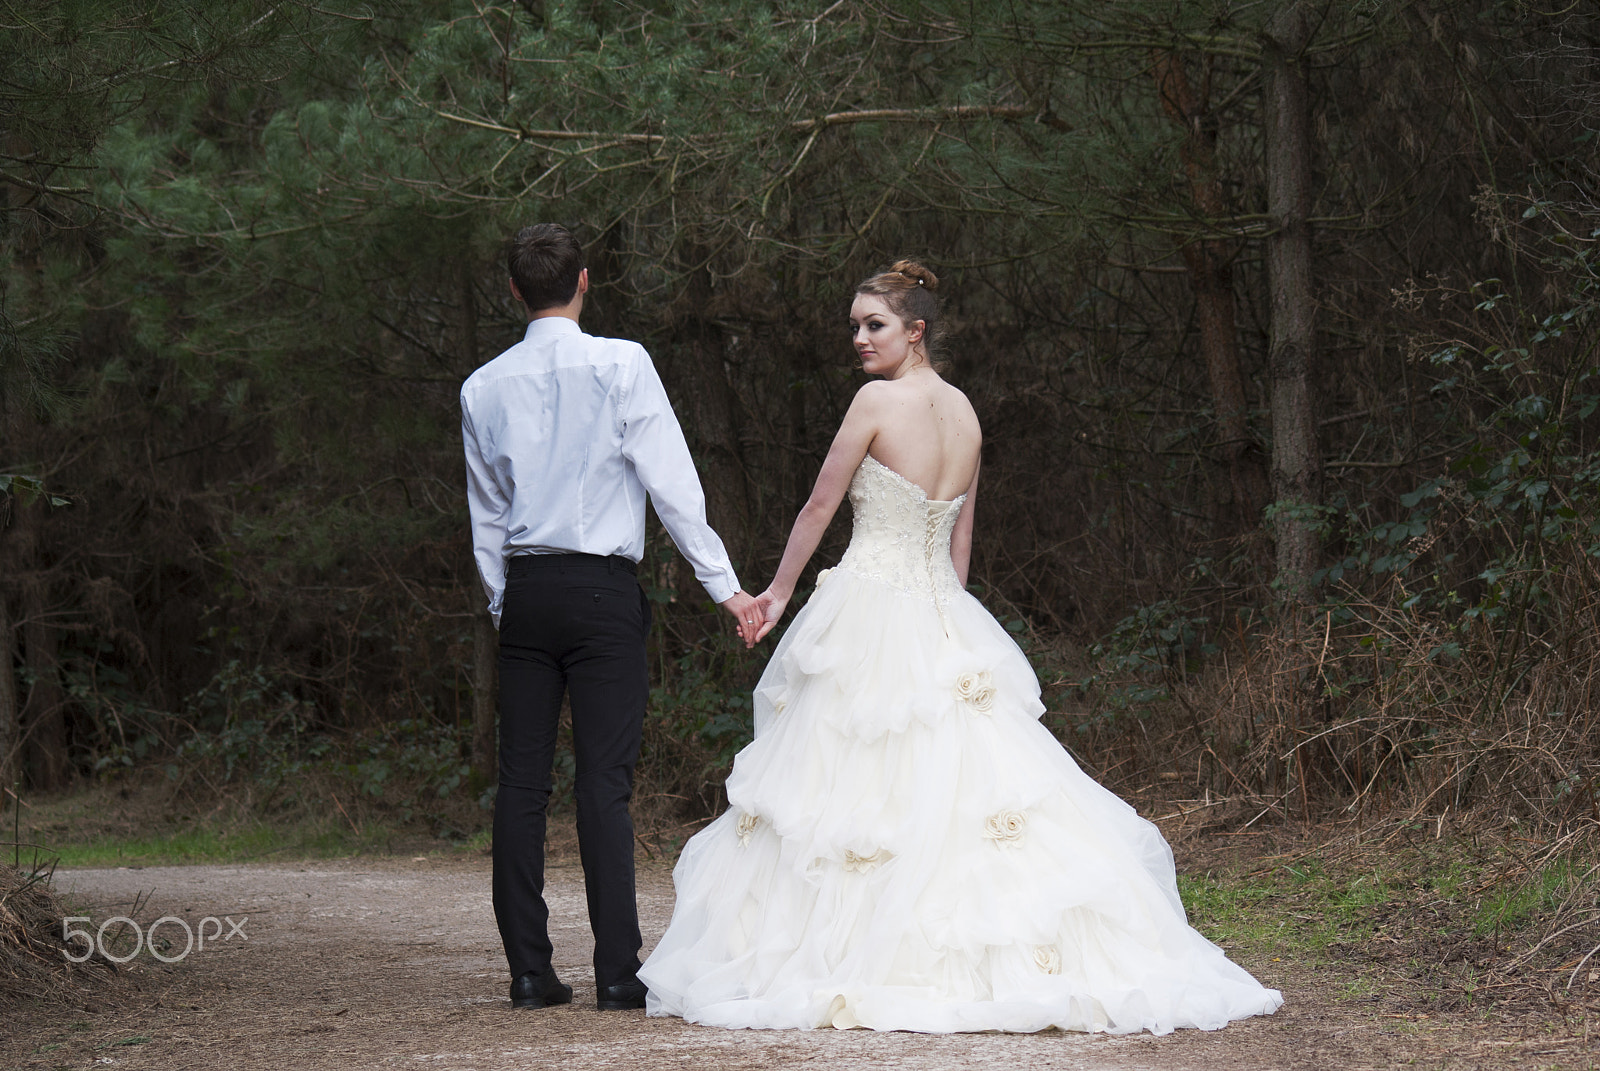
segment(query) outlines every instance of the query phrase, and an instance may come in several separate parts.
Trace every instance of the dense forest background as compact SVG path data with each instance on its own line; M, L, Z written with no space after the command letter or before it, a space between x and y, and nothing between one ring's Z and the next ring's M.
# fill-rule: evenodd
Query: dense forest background
M581 233L595 284L585 329L642 340L654 355L701 467L712 516L749 588L763 585L855 388L843 314L854 282L903 253L935 266L948 307L950 378L970 395L986 428L973 586L1035 658L1056 734L1112 785L1168 779L1195 795L1247 798L1273 821L1401 808L1430 815L1478 807L1560 828L1598 820L1600 394L1595 253L1600 234L1600 18L1588 6L1501 0L1114 0L984 3L853 0L184 3L4 0L0 11L0 782L43 793L92 777L163 776L177 783L249 784L261 810L325 803L323 782L419 819L492 798L493 645L467 537L457 391L466 374L520 336L522 317L508 296L500 243L520 224L552 219ZM686 821L715 810L726 763L751 732L746 691L758 672L653 522L641 578L658 608L641 802ZM833 560L848 534L841 517L814 567Z

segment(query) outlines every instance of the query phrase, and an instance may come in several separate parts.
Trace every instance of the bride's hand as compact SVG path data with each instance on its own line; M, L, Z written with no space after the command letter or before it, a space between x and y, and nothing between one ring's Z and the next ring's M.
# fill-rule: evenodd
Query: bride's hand
M752 642L758 642L779 623L788 603L788 597L779 597L770 587L756 598L756 610L761 620Z

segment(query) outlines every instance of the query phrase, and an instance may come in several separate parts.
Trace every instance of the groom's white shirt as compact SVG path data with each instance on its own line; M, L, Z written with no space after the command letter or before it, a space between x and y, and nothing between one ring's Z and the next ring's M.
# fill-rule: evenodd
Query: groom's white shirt
M531 553L582 553L623 556L637 562L643 554L646 496L713 601L721 603L740 589L723 543L706 521L704 495L682 432L648 353L636 342L590 336L564 315L530 321L524 340L475 371L462 386L461 405L474 554L493 618L499 627L507 557Z

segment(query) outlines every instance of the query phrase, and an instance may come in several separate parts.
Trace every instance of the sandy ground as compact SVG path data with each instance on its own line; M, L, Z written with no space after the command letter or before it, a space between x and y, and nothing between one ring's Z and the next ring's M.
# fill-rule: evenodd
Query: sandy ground
M209 915L243 921L244 937L213 943L169 967L143 953L87 999L71 1006L37 1006L0 1024L0 1068L135 1068L344 1069L378 1067L493 1069L685 1068L700 1071L788 1067L946 1069L989 1067L1187 1071L1256 1068L1595 1068L1600 1057L1586 1039L1496 1019L1493 1014L1427 1015L1394 996L1344 996L1349 977L1337 967L1245 962L1260 978L1283 989L1287 1005L1275 1016L1244 1021L1214 1033L1183 1031L1164 1037L1112 1037L1072 1034L935 1036L857 1031L730 1031L595 1009L581 872L553 867L549 892L558 971L577 989L572 1006L514 1013L505 997L508 980L491 913L486 859L363 859L332 863L61 871L55 885L95 924L134 908L143 923L168 914L194 921ZM640 871L640 907L647 943L662 933L673 903L670 874L658 866ZM182 943L181 928L162 930Z

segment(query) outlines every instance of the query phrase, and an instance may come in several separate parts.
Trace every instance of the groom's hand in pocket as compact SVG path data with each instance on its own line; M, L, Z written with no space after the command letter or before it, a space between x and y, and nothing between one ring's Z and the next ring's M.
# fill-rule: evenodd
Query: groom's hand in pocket
M734 617L740 637L746 644L747 649L753 646L756 641L762 618L755 599L743 591L739 591L719 605Z

